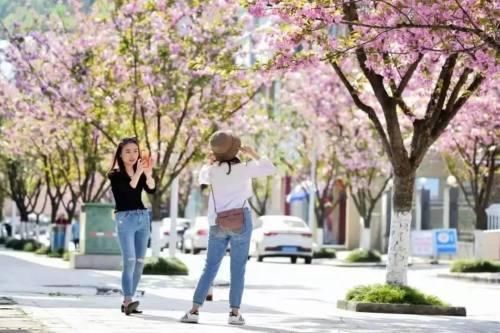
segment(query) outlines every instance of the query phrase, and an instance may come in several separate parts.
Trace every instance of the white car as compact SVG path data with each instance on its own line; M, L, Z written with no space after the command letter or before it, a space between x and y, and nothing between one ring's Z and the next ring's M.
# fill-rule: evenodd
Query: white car
M198 254L201 250L206 250L208 245L209 225L207 216L200 216L195 219L193 224L186 230L184 234L182 248L185 253L189 253Z
M169 246L171 222L171 219L168 217L162 219L162 224L160 228L160 239L161 249L168 248ZM190 220L183 218L176 218L177 241L179 246L182 241L183 234L190 224Z
M259 262L262 262L265 257L289 257L294 265L297 261L297 258L304 258L306 264L311 264L313 256L313 244L311 228L299 217L289 216L269 215L258 218L255 224L250 246L250 255L256 257Z

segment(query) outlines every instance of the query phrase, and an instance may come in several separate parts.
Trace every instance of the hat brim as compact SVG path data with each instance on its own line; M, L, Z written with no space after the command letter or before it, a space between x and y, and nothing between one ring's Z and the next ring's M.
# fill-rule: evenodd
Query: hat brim
M214 152L215 157L217 161L229 161L235 158L239 151L241 147L241 139L233 135L231 137L232 139L231 146L229 150L223 153L218 154Z

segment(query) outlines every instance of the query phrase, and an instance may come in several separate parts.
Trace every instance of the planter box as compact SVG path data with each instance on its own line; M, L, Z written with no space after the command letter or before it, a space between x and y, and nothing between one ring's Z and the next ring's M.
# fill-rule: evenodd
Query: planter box
M443 306L421 305L399 304L375 303L368 303L340 300L337 303L337 308L351 311L360 312L386 313L405 314L430 315L455 316L466 316L466 309L463 307L449 307Z

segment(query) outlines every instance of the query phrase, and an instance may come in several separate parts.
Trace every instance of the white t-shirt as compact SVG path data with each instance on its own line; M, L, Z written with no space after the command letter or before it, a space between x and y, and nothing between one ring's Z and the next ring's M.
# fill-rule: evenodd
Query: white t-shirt
M236 208L249 207L248 200L253 195L251 182L252 178L270 176L276 172L276 168L270 160L266 158L262 158L259 160L255 160L231 165L231 171L228 175L229 168L227 163L208 165L204 165L200 171L199 176L199 183L212 186L215 198L216 210L220 212ZM210 225L215 225L216 213L214 207L214 201L211 192L208 203L208 220Z

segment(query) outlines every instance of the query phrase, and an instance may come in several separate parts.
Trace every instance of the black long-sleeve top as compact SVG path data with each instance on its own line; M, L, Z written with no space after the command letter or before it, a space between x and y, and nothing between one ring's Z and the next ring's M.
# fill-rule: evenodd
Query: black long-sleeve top
M114 168L108 175L109 180L110 178L112 192L116 203L115 212L132 210L145 209L145 207L142 201L141 196L143 190L151 194L155 192L156 188L150 189L146 183L146 176L142 174L135 189L130 186L131 178L129 175Z

